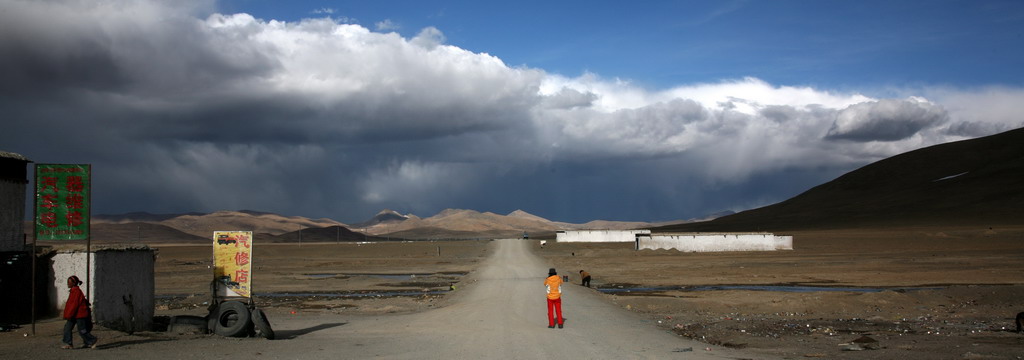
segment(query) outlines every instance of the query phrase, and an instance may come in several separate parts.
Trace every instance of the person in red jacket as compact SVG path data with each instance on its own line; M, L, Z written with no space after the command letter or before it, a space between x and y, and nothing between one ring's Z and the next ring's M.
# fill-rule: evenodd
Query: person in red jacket
M83 340L85 348L95 348L98 340L91 332L93 325L88 301L82 291L79 287L82 283L77 276L72 276L67 279L67 284L70 291L64 310L63 317L66 321L63 332L63 337L64 349L73 349L73 340L72 331L77 325L78 331Z
M563 328L564 320L562 316L561 301L561 285L563 281L557 274L554 268L551 268L545 282L547 297L547 317L549 321L549 324L548 328L554 328L557 320L557 324L558 328Z

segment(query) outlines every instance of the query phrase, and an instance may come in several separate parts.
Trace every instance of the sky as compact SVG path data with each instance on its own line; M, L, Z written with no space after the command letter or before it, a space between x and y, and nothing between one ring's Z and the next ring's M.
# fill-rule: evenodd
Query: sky
M451 207L506 214L518 209L556 221L583 222L592 220L661 221L697 218L723 211L740 211L779 202L874 161L927 146L990 135L1024 126L1024 1L523 1L498 3L462 1L50 0L38 1L0 0L0 150L19 153L38 163L87 163L93 166L93 214L206 212L244 209L359 223L385 208L426 217Z

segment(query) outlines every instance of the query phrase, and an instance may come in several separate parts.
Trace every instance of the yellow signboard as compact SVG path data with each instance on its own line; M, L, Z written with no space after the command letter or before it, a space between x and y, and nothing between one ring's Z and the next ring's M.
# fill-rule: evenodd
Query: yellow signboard
M252 237L252 231L215 231L213 236L214 278L217 284L216 296L239 297L250 297L252 275L251 271Z

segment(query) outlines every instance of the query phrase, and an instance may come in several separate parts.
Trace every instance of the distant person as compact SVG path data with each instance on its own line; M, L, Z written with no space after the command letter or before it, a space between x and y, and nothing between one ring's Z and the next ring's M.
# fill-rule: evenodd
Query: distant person
M564 320L562 316L561 299L561 289L562 279L558 276L556 270L550 267L548 276L545 282L547 297L547 317L549 321L549 325L548 328L554 328L557 322L558 328L563 328Z
M589 288L590 287L591 277L589 273L583 270L580 270L581 281L581 285L585 286Z
M73 349L73 341L72 330L77 326L80 335L84 343L83 348L95 348L98 341L97 337L93 336L91 333L93 326L91 315L90 306L88 301L79 287L82 283L78 277L73 275L67 279L67 285L70 290L69 296L65 305L63 317L66 321L63 332L63 349Z

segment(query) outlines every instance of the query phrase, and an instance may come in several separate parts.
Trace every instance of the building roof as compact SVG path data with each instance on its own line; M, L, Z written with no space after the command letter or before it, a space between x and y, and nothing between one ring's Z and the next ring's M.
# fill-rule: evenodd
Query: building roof
M0 158L4 158L18 160L27 162L31 162L32 161L20 154L14 153L12 152L0 151Z

